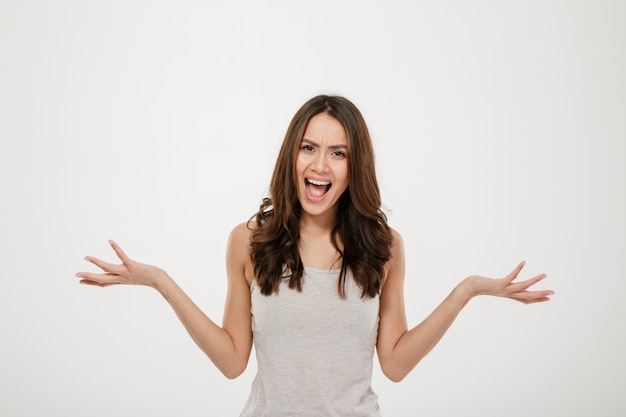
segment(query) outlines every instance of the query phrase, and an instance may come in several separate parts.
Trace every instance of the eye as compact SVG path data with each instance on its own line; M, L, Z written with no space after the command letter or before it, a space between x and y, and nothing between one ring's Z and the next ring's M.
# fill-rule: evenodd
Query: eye
M331 153L331 155L334 157L338 159L342 159L346 157L346 156L345 152L338 150L336 150Z
M314 147L308 144L306 144L302 146L301 149L307 152L313 152L315 151Z

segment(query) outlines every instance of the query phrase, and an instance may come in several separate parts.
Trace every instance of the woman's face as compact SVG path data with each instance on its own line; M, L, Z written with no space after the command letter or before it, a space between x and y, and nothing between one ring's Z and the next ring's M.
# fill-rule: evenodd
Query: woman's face
M340 122L325 113L320 113L312 118L308 124L297 155L296 164L296 176L298 197L303 210L303 215L320 216L325 215L334 217L336 213L337 202L349 185L348 168L348 139L345 131Z

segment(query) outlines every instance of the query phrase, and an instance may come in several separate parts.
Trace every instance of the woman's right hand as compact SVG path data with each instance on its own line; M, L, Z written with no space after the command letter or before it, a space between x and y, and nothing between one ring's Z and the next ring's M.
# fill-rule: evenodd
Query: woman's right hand
M150 265L140 263L130 259L114 241L110 240L109 243L122 263L120 264L112 264L90 256L85 257L85 259L100 268L104 273L77 272L76 276L80 279L81 284L93 285L103 287L111 285L121 284L145 285L150 287L157 288L158 284L168 277L166 272L160 268Z

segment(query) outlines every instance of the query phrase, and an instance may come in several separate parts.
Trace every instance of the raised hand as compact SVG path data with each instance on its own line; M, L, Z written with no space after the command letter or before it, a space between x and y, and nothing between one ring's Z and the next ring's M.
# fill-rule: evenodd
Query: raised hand
M110 240L109 243L122 263L120 264L111 264L94 257L88 256L84 258L101 269L103 273L78 272L76 275L80 280L81 284L93 285L102 287L119 284L145 285L155 288L160 280L168 276L163 270L154 266L140 263L130 259L114 241Z
M545 273L526 280L517 282L513 282L518 276L525 265L525 262L521 262L513 271L503 278L496 279L475 275L469 276L466 280L470 287L473 296L480 295L492 295L512 299L527 304L549 301L549 296L554 295L553 290L538 290L528 291L530 287L547 277Z

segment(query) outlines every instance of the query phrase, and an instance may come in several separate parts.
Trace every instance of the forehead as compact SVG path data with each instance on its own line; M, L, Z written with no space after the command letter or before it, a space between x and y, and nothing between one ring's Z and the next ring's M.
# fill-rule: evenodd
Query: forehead
M348 144L348 137L341 123L336 119L325 113L320 113L311 118L306 128L303 139L306 139L317 142L330 142L333 144Z

